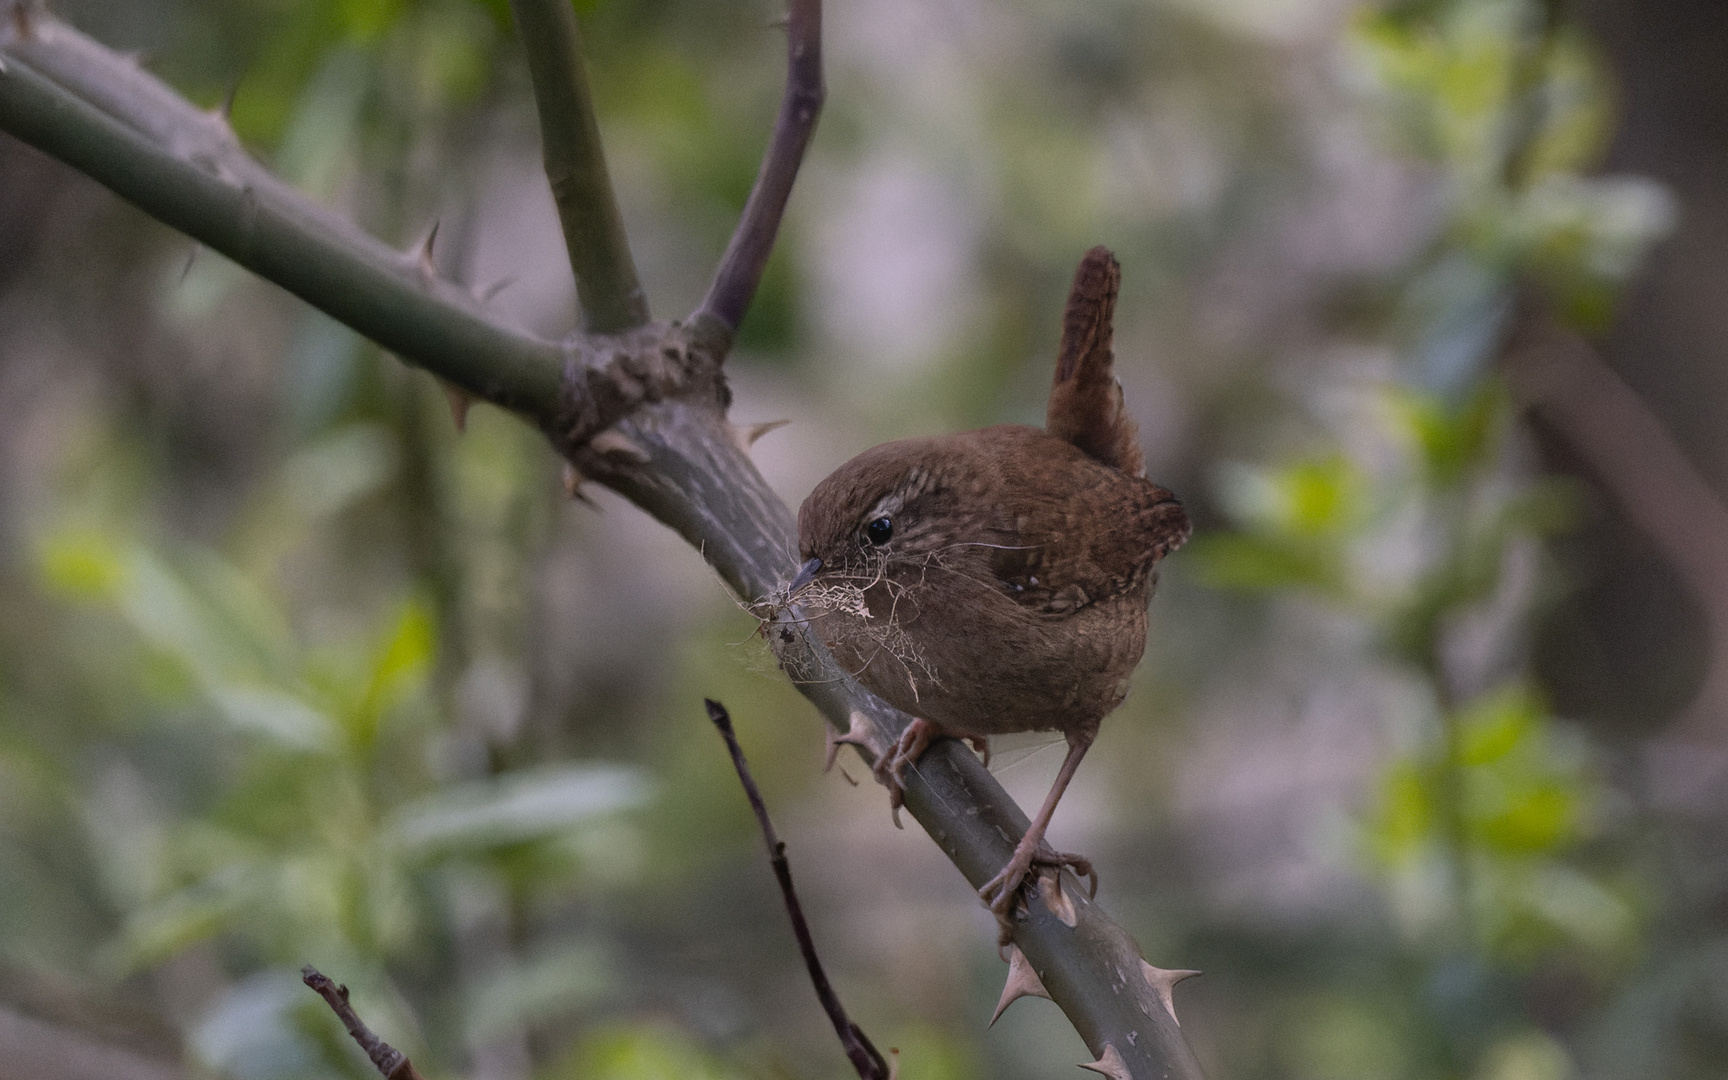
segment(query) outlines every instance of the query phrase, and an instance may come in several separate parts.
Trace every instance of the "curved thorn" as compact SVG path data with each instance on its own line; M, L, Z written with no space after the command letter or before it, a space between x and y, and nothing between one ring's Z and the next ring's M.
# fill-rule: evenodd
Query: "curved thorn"
M1024 954L1017 946L1010 946L1009 971L1003 991L988 1026L993 1027L1008 1006L1021 997L1032 996L1050 1000L1051 996L1044 986L1041 979Z
M1157 994L1161 1002L1173 1021L1180 1025L1173 1005L1173 987L1181 981L1202 974L1200 971L1187 969L1166 970L1158 968L1142 960L1142 972L1148 983Z
M476 398L467 391L444 379L438 379L440 385L445 395L455 427L459 433L465 433L467 415Z
M1099 1059L1095 1062L1082 1064L1077 1067L1097 1072L1113 1080L1133 1080L1126 1064L1114 1045L1107 1044Z

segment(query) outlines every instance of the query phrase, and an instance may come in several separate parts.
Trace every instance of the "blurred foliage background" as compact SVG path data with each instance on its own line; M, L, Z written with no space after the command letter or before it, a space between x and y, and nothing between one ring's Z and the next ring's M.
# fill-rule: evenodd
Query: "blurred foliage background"
M1117 359L1154 476L1183 495L1200 531L1164 571L1147 662L1054 822L1056 845L1096 857L1106 902L1159 965L1207 970L1177 993L1184 1030L1217 1078L1525 1080L1728 1076L1728 857L1721 715L1671 731L1724 647L1636 521L1599 496L1566 440L1522 417L1496 371L1516 289L1534 281L1654 407L1707 480L1728 485L1728 310L1722 303L1728 13L1711 0L1096 0L859 0L827 11L829 105L731 371L742 422L793 418L754 453L793 504L831 467L883 438L1040 417L1067 279L1080 251L1105 242L1124 263ZM986 912L925 837L891 829L882 791L821 772L822 730L695 552L616 497L570 504L539 435L482 406L459 437L434 382L18 144L0 136L0 1026L0 1037L95 1041L190 1076L282 1080L371 1074L296 973L308 961L352 986L363 1015L432 1075L522 1080L846 1076L798 961L746 806L699 699L727 702L778 819L824 955L853 1014L913 1079L1050 1076L1090 1057L1052 1005L1032 999L983 1032L1003 977ZM441 271L494 293L498 316L548 334L573 325L573 291L542 175L528 83L503 0L57 0L56 12L211 107L228 98L247 146L296 184L406 248L439 220ZM603 129L638 261L658 316L693 308L747 194L779 95L784 42L764 1L577 0ZM1000 772L1023 804L1039 798L1061 755L1029 743Z

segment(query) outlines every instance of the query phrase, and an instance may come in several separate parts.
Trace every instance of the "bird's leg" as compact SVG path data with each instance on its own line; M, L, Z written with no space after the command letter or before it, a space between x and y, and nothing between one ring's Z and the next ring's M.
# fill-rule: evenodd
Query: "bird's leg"
M1092 879L1094 893L1097 882L1089 861L1079 856L1054 853L1042 842L1056 807L1096 735L1095 727L1067 733L1069 749L1056 778L1041 808L1017 846L1007 866L977 891L996 916L1001 930L1001 940L1005 945L1012 935L1012 919L1016 898L1026 876L1035 864L1071 865L1079 873Z

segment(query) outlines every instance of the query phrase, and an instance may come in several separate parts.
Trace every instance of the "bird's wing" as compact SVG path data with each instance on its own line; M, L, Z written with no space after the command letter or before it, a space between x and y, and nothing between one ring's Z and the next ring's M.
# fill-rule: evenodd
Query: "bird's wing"
M1095 497L1049 499L1017 498L1002 504L994 524L989 552L990 569L1005 594L1024 607L1052 616L1064 616L1100 600L1144 586L1156 561L1188 539L1189 525L1186 513L1167 490L1141 480L1132 480L1093 466L1077 470L1076 481L1098 480L1100 489Z

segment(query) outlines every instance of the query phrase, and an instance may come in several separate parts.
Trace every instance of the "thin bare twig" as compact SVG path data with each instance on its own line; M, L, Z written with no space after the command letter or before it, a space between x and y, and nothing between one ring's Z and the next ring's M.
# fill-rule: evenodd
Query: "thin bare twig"
M830 1019L851 1063L862 1080L890 1080L889 1066L858 1025L849 1018L825 974L815 949L814 942L793 885L784 843L780 841L769 817L764 801L748 767L727 711L721 704L711 699L704 699L708 715L726 742L733 763L768 846L770 858L799 947L820 1003Z
M425 1080L407 1057L377 1036L358 1016L350 1004L347 985L339 985L308 964L301 970L304 983L320 995L341 1020L350 1035L368 1056L385 1080Z
M716 319L732 332L737 330L756 292L774 244L783 214L825 97L821 57L821 0L791 0L786 28L788 36L788 71L786 85L772 139L737 227L716 272L709 291L694 317Z
M649 308L638 278L607 167L581 53L578 26L570 0L510 0L526 54L541 127L544 165L561 222L587 331L612 334L648 323Z

